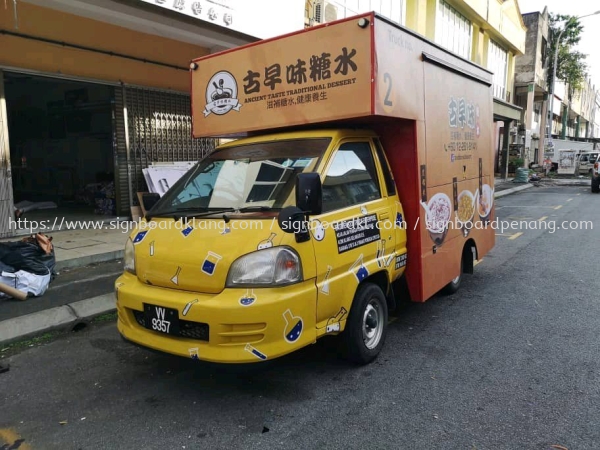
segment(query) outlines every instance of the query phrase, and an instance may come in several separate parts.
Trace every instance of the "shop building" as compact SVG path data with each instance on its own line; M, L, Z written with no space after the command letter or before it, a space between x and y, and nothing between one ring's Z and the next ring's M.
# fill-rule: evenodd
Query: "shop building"
M503 163L509 154L513 157L524 156L524 135L521 131L524 118L524 108L515 104L515 58L524 54L527 29L523 21L517 0L368 0L306 0L305 26L313 26L372 10L403 26L426 37L442 47L493 72L493 117L495 133L495 172L503 172L508 168Z
M44 220L48 226L56 225L57 218L85 220L131 216L131 207L137 205L137 192L146 190L142 169L156 162L196 161L216 147L213 139L191 139L189 61L200 56L239 46L260 39L235 29L236 12L226 0L194 2L154 0L18 0L0 4L0 174L0 237L9 237L20 233L9 219L14 217L13 205L24 201L55 204L56 208L31 211L24 216L32 220Z

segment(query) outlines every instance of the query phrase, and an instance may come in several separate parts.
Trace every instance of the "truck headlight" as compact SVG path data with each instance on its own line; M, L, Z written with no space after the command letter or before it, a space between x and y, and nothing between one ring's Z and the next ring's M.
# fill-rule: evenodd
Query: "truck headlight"
M135 254L134 245L130 237L125 245L124 256L124 270L131 273L135 275L136 274L135 267Z
M226 284L226 287L232 288L239 287L253 287L258 286L262 287L287 285L302 281L302 270L299 256L294 250L288 247L276 247L268 249L261 250L242 256L233 263L229 271Z

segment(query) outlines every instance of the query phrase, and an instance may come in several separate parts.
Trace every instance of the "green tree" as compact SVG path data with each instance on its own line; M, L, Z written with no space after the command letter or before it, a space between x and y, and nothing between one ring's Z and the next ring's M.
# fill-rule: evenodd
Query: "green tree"
M558 15L550 14L549 32L550 34L549 53L546 58L549 58L548 71L548 84L552 85L552 77L554 69L554 56L558 44L558 49L556 75L557 79L565 82L567 86L567 97L568 101L566 113L563 116L563 120L561 136L564 139L566 131L566 119L569 113L571 103L575 92L581 89L587 76L587 65L585 61L587 55L577 51L573 51L572 47L580 41L583 27L575 16L556 14ZM557 41L560 35L560 42Z
M559 45L556 74L558 79L564 81L576 89L580 89L587 73L587 65L585 61L587 55L572 50L573 46L579 43L584 28L574 16L550 14L549 34L550 36L548 60L548 81L551 85L554 65L554 57L559 35L563 29L565 30L562 34Z

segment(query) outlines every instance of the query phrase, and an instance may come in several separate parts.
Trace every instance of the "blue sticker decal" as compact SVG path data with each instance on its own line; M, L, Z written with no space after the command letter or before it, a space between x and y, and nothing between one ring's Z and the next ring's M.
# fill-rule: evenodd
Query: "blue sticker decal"
M397 212L399 213L396 213L396 226L402 226L403 221L403 217L401 213Z
M185 237L189 236L194 229L190 224L189 226L182 230L182 233L184 236Z
M133 241L133 244L137 244L143 240L148 232L147 230L145 231L138 232Z
M256 297L252 290L248 289L246 293L243 297L240 298L239 303L243 306L249 306L255 302L256 301Z
M216 269L218 263L223 257L213 252L209 251L203 263L201 270L208 275L212 276Z
M267 356L249 344L246 344L245 349L245 350L249 352L258 358L262 360L266 360L267 358Z
M357 272L356 274L356 278L357 278L359 282L361 282L365 279L366 279L369 274L367 269L363 266L361 266Z
M350 271L354 273L355 276L359 283L368 277L369 273L367 269L363 263L363 254L360 254L357 260L354 262L350 268Z
M303 328L303 322L301 318L293 315L290 308L283 313L284 320L286 321L286 325L284 331L284 337L287 342L292 343L297 341L301 335Z

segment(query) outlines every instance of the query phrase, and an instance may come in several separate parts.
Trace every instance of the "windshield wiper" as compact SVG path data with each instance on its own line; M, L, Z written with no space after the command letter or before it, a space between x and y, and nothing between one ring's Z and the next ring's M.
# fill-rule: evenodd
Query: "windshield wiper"
M248 206L236 209L236 211L242 212L261 211L270 211L274 209L282 209L280 208L274 208L267 206L261 206L255 205L257 206Z
M213 210L203 207L181 207L173 210L165 211L164 212L160 211L152 215L148 214L147 219L149 220L153 217L164 217L173 216L174 220L178 220L183 217L201 217L228 212L235 211L235 208L227 207L229 208L211 209ZM193 213L191 214L185 214L187 213Z

